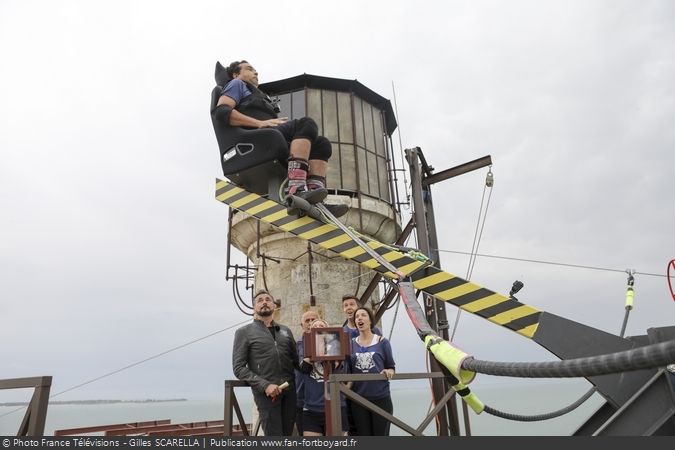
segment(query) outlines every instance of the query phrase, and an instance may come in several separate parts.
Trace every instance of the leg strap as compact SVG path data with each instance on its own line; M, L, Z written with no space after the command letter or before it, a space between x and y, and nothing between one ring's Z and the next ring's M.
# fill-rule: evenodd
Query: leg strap
M309 169L309 164L307 159L292 157L288 159L288 194L293 195L300 188L306 186L307 173Z
M307 185L309 190L313 190L326 187L326 179L327 178L316 175L308 175L307 180Z

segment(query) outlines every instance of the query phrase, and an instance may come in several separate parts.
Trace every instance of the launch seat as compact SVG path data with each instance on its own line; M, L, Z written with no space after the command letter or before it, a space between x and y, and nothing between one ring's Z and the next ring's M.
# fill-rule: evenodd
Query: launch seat
M247 190L263 195L269 194L269 198L279 201L278 191L281 184L287 176L287 167L286 158L288 154L288 144L280 133L272 129L261 129L249 130L232 126L217 119L211 114L212 121L219 149L223 173L229 180ZM215 72L216 87L212 90L210 112L216 107L223 88L231 79L227 73L227 69L217 62Z

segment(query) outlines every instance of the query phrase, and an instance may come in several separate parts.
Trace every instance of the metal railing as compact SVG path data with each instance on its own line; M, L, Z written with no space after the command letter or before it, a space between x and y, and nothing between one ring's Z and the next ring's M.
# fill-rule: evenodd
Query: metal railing
M0 390L7 389L11 389L34 388L33 396L27 407L23 420L17 433L17 436L43 436L44 432L50 391L52 380L51 376L21 378L0 380Z
M236 435L250 436L249 429L242 413L234 391L234 387L249 387L248 383L238 380L225 380L225 387L224 410L224 436L233 436L233 425L234 413L239 421L239 429L242 431Z
M353 391L343 384L350 381L364 381L385 380L386 376L382 374L331 374L327 382L330 399L339 399L341 394L369 410L380 415L396 426L413 436L423 436L423 432L456 393L451 388L442 398L437 401L435 406L425 417L417 428L407 424L396 417L388 413ZM233 436L233 422L236 414L241 430L237 435L249 436L249 428L246 423L235 395L234 389L238 387L249 387L246 382L238 380L225 380L224 422L224 436ZM329 430L339 430L332 433L333 436L342 436L342 418L340 401L330 401L330 425ZM444 374L437 372L431 373L407 373L395 374L392 380L404 380L421 379L444 378ZM465 423L467 436L471 434L469 426ZM439 425L448 427L448 423Z
M430 411L416 429L388 413L371 402L353 391L342 383L353 381L387 380L386 374L331 374L328 381L328 390L331 399L339 399L341 393L352 401L373 412L380 415L396 426L413 436L424 436L423 432L435 417L443 410L450 399L455 395L455 391L451 389L440 399L436 403L435 407ZM330 401L331 413L331 430L338 430L333 432L332 436L341 436L342 422L340 401ZM437 372L431 373L409 373L395 374L391 380L445 378L444 374ZM448 423L439 425L448 427Z

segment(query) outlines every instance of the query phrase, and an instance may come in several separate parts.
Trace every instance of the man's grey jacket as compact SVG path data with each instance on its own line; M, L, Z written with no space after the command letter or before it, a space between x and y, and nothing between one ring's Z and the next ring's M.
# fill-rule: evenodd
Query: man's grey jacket
M248 383L254 391L265 394L265 388L270 384L280 385L285 382L289 382L289 387L294 389L295 370L298 369L298 357L296 344L291 331L288 327L272 322L275 331L274 337L262 321L255 319L251 323L236 330L234 340L232 358L232 364L234 373L237 378Z

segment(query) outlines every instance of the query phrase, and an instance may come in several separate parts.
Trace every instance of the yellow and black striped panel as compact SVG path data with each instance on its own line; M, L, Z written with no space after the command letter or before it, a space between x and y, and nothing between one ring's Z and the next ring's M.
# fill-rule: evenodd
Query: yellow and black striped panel
M362 238L365 243L400 271L407 274L411 273L414 287L473 314L480 316L496 324L512 330L528 338L532 338L538 326L541 311L431 266L419 270L424 263L370 238ZM242 211L260 220L315 244L339 254L343 257L355 261L392 279L397 277L379 263L337 226L306 217L288 216L285 206L245 190L227 181L216 179L216 199L234 208Z

